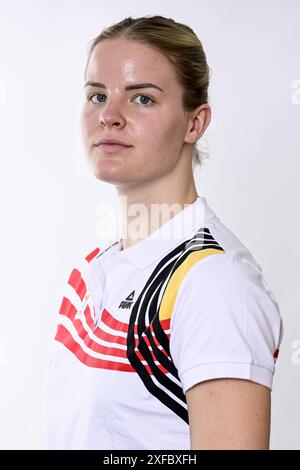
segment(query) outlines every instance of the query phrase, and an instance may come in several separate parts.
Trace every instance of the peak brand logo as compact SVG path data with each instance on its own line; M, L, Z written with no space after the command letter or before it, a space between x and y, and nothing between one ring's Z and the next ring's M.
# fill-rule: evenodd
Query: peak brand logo
M118 308L129 309L131 308L134 298L135 291L132 291L126 298L125 300L121 301L121 302Z

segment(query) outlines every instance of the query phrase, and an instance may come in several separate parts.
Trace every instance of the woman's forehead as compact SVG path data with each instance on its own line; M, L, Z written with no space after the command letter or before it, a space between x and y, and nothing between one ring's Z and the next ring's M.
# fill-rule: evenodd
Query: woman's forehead
M115 44L109 45L115 41L110 40L98 44L93 51L91 55L87 70L86 81L100 82L106 86L108 86L114 82L122 83L124 87L138 83L151 83L157 85L161 90L170 89L171 82L176 81L175 72L167 59L161 54L155 50L143 49L144 45L135 43L133 47L126 48L126 45L120 42L120 48L118 49Z
M154 68L156 72L168 70L172 71L172 66L166 57L159 51L150 46L133 41L129 41L123 42L119 40L106 40L99 43L94 49L89 60L100 67L105 65L105 67L109 66L118 68L119 65L126 70L134 69L138 70L141 69L150 70Z

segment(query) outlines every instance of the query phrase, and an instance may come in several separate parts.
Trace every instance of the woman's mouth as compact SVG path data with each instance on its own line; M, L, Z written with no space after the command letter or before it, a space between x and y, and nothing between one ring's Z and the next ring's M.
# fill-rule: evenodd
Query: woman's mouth
M97 147L107 153L114 153L123 150L131 148L130 146L126 146L118 144L114 144L102 143L104 144L99 144Z

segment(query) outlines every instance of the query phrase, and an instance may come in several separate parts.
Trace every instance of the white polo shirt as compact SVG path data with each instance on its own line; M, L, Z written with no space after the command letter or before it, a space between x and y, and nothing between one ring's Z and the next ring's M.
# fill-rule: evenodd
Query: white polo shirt
M48 366L43 393L44 421L48 449L190 449L189 422L185 392L194 385L209 379L227 377L251 380L272 389L275 364L283 334L283 325L277 302L262 273L261 268L249 251L221 221L209 206L205 197L199 195L196 200L145 239L122 251L122 238L97 248L74 267L67 282L57 317L57 329L49 350Z

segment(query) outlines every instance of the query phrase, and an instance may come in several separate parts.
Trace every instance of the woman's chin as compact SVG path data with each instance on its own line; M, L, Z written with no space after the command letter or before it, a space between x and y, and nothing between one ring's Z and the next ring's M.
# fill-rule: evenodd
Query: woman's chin
M98 180L109 183L118 185L123 184L129 184L133 182L133 175L127 173L124 169L113 167L113 165L96 165L92 167L92 171L94 175Z

